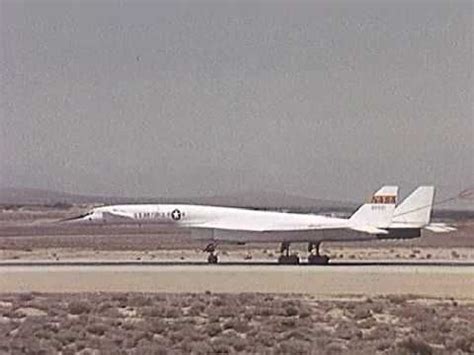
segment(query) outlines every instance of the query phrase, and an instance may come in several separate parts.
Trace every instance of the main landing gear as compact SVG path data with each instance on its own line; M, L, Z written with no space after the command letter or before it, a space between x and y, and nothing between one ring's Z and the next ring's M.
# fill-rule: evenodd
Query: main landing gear
M316 243L308 243L308 253L309 251L308 260L308 265L327 265L329 262L329 257L326 255L320 255L320 242ZM294 254L290 254L290 242L282 242L280 250L281 254L278 259L278 263L281 264L292 265L296 265L300 264L300 260L298 256Z
M320 242L314 243L310 242L308 245L308 250L309 254L308 259L308 265L327 265L329 262L329 257L326 255L320 255ZM300 258L295 254L290 254L290 242L282 242L280 250L281 254L278 260L278 264L291 265L300 265ZM202 250L208 253L208 264L218 264L218 257L216 251L216 243L210 243Z
M298 265L300 262L298 255L294 254L290 255L289 248L290 250L290 243L288 242L283 242L281 245L280 251L281 255L278 259L278 263L280 264L293 265Z
M208 263L211 264L217 264L218 262L218 257L216 253L216 245L213 243L209 243L203 251L209 253L208 258Z
M327 265L329 261L329 257L326 255L320 255L320 251L319 250L320 246L320 242L316 243L310 243L312 242L308 243L308 252L310 253L308 257L308 264L313 265Z

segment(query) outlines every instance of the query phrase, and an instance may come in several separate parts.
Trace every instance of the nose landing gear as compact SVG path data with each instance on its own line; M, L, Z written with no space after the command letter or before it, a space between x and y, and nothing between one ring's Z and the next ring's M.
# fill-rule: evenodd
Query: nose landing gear
M210 243L202 250L205 252L209 253L208 258L208 263L211 264L217 264L218 262L218 257L216 253L216 246L214 243Z
M308 252L310 253L308 257L308 264L313 265L327 265L329 262L329 257L326 255L320 255L320 249L319 251L320 246L320 242L316 243L309 243L308 246Z
M289 248L290 250L290 243L288 242L282 242L280 250L281 254L279 258L278 259L278 263L280 264L293 265L297 265L301 262L300 261L299 257L295 254L290 255Z

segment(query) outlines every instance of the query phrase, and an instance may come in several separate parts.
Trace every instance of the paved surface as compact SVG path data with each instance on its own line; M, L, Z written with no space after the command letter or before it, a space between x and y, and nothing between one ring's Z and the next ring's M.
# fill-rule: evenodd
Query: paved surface
M0 268L20 266L28 266L32 267L43 266L142 266L209 266L208 262L201 260L197 261L169 260L120 260L98 259L82 259L65 260L0 260ZM470 260L462 260L458 261L448 260L391 260L357 260L353 261L343 260L331 260L329 266L333 267L340 266L351 266L355 267L366 266L419 266L474 267L474 261ZM273 260L235 261L219 261L218 266L269 266L282 267L277 261ZM300 264L292 267L308 267L312 268L316 265L308 265L307 260L302 259Z
M82 265L18 265L0 266L0 292L23 292L27 291L48 292L200 292L206 291L235 293L246 292L305 293L317 296L362 295L369 296L389 294L409 294L430 297L448 297L474 299L474 266L465 265L453 266L413 265L364 265L308 266L254 265L179 265L175 264L137 265L130 264L120 265L101 265L96 262Z

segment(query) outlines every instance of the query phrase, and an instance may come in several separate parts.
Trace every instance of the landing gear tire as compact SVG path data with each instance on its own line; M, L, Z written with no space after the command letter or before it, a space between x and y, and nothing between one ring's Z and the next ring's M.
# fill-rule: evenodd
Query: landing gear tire
M320 252L320 242L316 243L309 243L308 246L308 252L310 253L308 257L308 264L311 265L327 265L329 262L329 257L326 255L321 255Z
M214 254L209 254L208 259L208 263L211 264L217 264L218 262L218 256Z
M308 264L313 265L327 265L329 262L329 257L325 255L314 255L312 254L308 256Z
M289 248L290 250L290 243L288 242L282 242L280 250L281 254L279 258L278 257L278 262L279 264L290 265L297 265L301 262L298 256L299 255L293 254L290 255Z
M218 257L216 253L216 244L214 243L209 243L203 250L203 252L207 252L209 254L207 259L209 264L217 264L218 262Z
M298 265L300 262L300 260L298 256L293 254L294 255L282 255L278 258L278 262L279 264L290 265Z

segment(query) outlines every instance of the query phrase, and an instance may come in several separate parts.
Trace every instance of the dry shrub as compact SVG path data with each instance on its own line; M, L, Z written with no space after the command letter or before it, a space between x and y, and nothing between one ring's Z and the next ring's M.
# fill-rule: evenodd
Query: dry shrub
M236 300L240 303L238 304L249 305L254 304L255 302L260 296L254 293L243 293L236 296Z
M212 350L211 354L228 354L232 353L233 349L232 345L228 340L226 337L218 337L211 342Z
M209 335L211 337L213 337L221 333L222 329L221 325L218 323L209 323L211 324L207 324L205 328L205 333Z
M371 317L371 311L368 305L364 304L361 304L356 306L353 312L353 315L354 319L359 320L366 319L370 317Z
M246 321L249 322L251 321L254 315L254 313L251 309L247 308L243 311L243 316Z
M340 343L340 342L330 342L325 348L325 352L323 352L327 355L332 355L343 354L347 353L347 347L343 346L345 345Z
M270 307L257 307L254 312L254 315L259 316L268 317L274 315L274 309Z
M341 302L337 302L337 301L335 302L336 306L332 308L341 309L343 309L351 311L356 307L356 304L353 302L347 301Z
M204 311L206 307L204 303L200 301L194 301L191 305L188 311L188 314L191 316L196 316L200 315Z
M290 340L285 340L279 343L276 349L276 354L310 354L312 349L311 347L311 343L295 339L288 339Z
M80 351L86 348L87 344L86 342L82 340L79 340L75 342L75 347L77 351Z
M443 333L446 334L450 333L452 330L454 326L454 322L450 319L447 320L443 321L441 321L437 326L438 330Z
M143 340L150 341L153 339L153 335L151 333L143 331L135 331L131 333L128 335L130 336L125 339L123 343L126 348L136 348L140 342L141 340L143 344Z
M286 316L290 317L298 315L298 310L295 306L289 305L291 306L287 306L285 309Z
M272 347L275 343L275 339L273 333L263 330L261 330L256 334L255 339L259 344L261 344L266 347Z
M214 313L210 313L209 315L208 313L208 322L211 323L220 323L220 319L219 315Z
M87 301L72 301L68 306L68 310L70 314L76 315L80 315L85 313L89 313L91 311L91 307Z
M87 328L86 328L88 332L95 335L100 336L104 335L108 328L109 327L105 324L101 323L97 323L89 325Z
M275 300L275 297L272 295L263 295L263 300L266 302L271 302ZM292 304L291 302L290 300L290 304Z
M233 306L221 306L219 307L209 307L207 310L208 315L211 317L223 318L227 318L234 317L235 315L241 313Z
M109 338L104 337L99 339L94 337L94 341L96 341L96 343L94 347L99 350L99 353L114 354L120 353L120 349L117 345L113 340Z
M140 355L166 355L170 354L169 350L165 347L160 345L152 344L146 344L148 345L143 345L137 348L133 353L133 354Z
M213 354L214 352L212 347L208 342L202 341L190 341L192 342L184 341L181 347L184 353L196 355L204 355ZM170 352L166 352L167 355Z
M172 331L168 332L168 338L173 345L177 344L181 342L187 338L187 336L185 332L183 331Z
M160 319L154 319L150 321L149 322L149 330L154 333L157 334L164 334L168 331L168 327L167 323Z
M143 317L149 318L164 317L164 312L165 314L164 308L160 306L146 306L138 309L138 314Z
M163 317L168 318L178 318L183 316L183 312L181 308L175 307L166 307L163 312Z
M373 302L375 303L371 303L369 307L373 313L382 313L384 309L384 304L380 302Z
M103 313L112 308L115 308L115 305L113 303L109 302L106 301L101 303L96 307L96 311L99 313Z
M38 329L34 334L35 338L48 340L52 338L55 334L49 330L45 329Z
M185 341L198 341L205 340L206 338L205 334L201 333L198 329L190 325L185 324L180 327L168 332L168 338L172 344L176 344Z
M222 297L218 296L216 296L212 298L210 304L214 307L220 307L225 305L225 302Z
M11 341L10 346L10 353L15 354L47 354L52 352L54 350L41 344L41 342L36 339L32 338L25 338L23 339L15 339Z
M368 329L372 328L377 325L377 321L373 318L371 317L369 318L361 320L363 321L358 322L358 326L363 329Z
M229 337L228 340L234 349L235 351L239 352L244 351L247 347L247 341L239 337L232 336L234 337Z
M281 319L279 325L280 323L281 329L283 329L294 328L296 325L296 320L293 318L288 318L284 319Z
M433 350L430 345L423 340L410 337L400 341L397 345L397 349L401 354L420 355L429 355L433 354Z
M388 340L384 339L379 339L381 340L377 340L376 345L376 349L379 351L384 351L390 348L392 344L392 342Z
M447 348L451 350L460 350L467 353L473 354L474 352L474 335L473 333L469 334L465 335L460 335L456 337L451 341L447 344Z
M392 303L393 304L398 305L405 304L406 302L409 298L409 296L403 295L390 295L386 297L388 301Z
M312 312L310 307L306 306L303 306L299 308L299 317L302 318L307 318L311 316Z
M119 293L115 293L111 295L110 298L112 302L123 303L127 303L128 301L128 299L127 294Z
M132 307L140 307L151 306L153 303L151 298L145 295L141 294L137 294L129 297L128 301L128 305Z
M118 325L122 324L122 321L120 319L124 317L122 313L119 312L117 308L113 307L114 308L108 308L102 312L101 313L102 316L114 319L115 321L114 325Z
M245 333L249 331L251 327L249 326L248 322L242 320L238 318L234 318L227 321L223 324L223 328L226 329L232 329L239 333Z
M358 339L362 338L362 332L358 329L357 325L352 324L345 322L344 322L337 325L335 331L334 335L338 338L348 340Z
M382 324L378 323L375 328L368 333L364 338L368 340L386 339L387 340L393 341L396 337L396 333L393 327L387 324L383 323Z
M18 296L18 300L21 302L28 302L34 299L34 295L30 292L23 292L25 293L20 293Z
M210 353L215 353L216 351L220 351L224 353L231 353L244 351L247 347L247 341L235 334L223 334L213 339L212 343L213 351Z
M67 330L62 330L57 333L55 337L61 344L65 345L69 344L73 342L77 339L77 335L75 332L65 329Z
M130 331L135 329L136 327L136 326L135 322L125 322L123 323L122 323L121 327L126 331Z
M282 338L286 340L293 339L295 339L307 341L312 341L313 333L309 330L311 329L303 328L298 328L293 330L292 330L284 334Z

